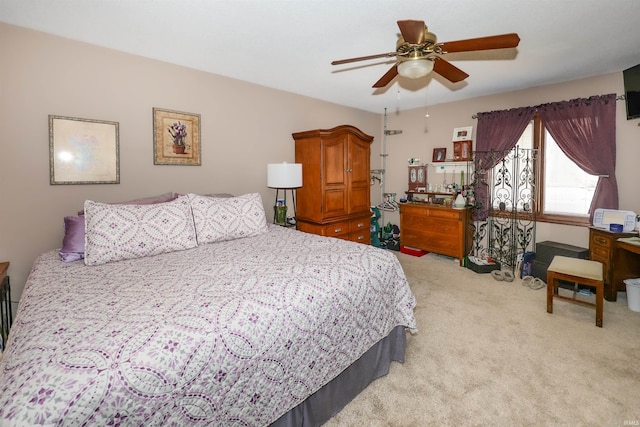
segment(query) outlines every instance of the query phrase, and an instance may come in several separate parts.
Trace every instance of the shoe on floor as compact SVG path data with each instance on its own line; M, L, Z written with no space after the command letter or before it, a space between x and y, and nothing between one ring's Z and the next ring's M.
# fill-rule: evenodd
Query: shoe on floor
M532 284L533 286L534 280L535 278L532 276L526 276L522 278L522 285L531 288Z
M533 290L537 290L546 287L546 283L540 279L539 278L535 278L533 282L529 287Z

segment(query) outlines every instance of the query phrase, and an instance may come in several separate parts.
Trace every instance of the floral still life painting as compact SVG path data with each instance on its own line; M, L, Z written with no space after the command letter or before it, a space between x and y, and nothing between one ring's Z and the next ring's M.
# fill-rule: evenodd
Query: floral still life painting
M178 121L173 123L172 125L168 127L168 131L173 139L173 144L172 148L174 153L179 154L184 154L187 147L185 140L187 136L188 132L187 133L186 125Z
M153 108L154 135L154 164L159 165L201 165L200 115L196 114Z

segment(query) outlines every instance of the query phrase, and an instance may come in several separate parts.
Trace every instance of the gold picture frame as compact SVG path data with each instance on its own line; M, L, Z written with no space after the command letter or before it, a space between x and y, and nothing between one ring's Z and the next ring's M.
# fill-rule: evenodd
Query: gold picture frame
M154 165L178 165L201 166L201 134L200 115L198 114L175 111L157 108L153 108L154 146Z
M49 115L49 141L50 161L50 185L81 184L120 184L119 167L119 126L117 122Z

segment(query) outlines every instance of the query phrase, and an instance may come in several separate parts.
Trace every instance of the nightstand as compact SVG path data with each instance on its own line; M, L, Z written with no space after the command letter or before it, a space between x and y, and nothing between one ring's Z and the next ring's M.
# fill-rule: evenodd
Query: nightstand
M10 262L0 262L0 319L1 323L0 332L2 345L1 349L5 348L8 336L12 321L11 296L10 295L10 281L7 272Z

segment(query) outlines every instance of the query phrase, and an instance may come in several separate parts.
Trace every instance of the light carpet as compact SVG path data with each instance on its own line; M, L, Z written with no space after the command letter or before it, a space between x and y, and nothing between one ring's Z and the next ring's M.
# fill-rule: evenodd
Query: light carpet
M625 292L619 292L617 302L604 301L603 329L595 326L595 309L555 300L553 314L546 313L546 288L533 290L521 285L522 281L516 278L513 282L496 281L490 274L478 274L460 266L453 259L432 254L418 257L397 253L417 300L416 314L419 332L408 336L405 364L393 363L388 375L375 381L325 425L329 427L358 426L442 426L450 425L559 426L613 426L640 425L640 312L629 311Z

